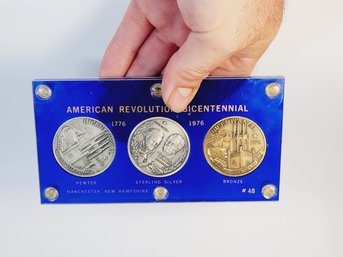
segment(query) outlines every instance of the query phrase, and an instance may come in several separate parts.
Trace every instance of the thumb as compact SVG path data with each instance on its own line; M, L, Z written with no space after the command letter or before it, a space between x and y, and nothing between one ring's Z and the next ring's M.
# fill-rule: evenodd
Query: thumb
M219 66L220 63L224 61L227 54L224 53L226 47L220 45L220 40L213 35L205 33L201 33L191 32L187 40L180 48L170 59L163 73L162 88L162 94L165 104L175 112L182 112L192 100L198 90L202 80L208 76L212 70Z

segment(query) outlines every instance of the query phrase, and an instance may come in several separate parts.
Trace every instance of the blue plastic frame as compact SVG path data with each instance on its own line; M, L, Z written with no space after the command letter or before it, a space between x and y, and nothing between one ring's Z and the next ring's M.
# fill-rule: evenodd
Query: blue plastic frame
M248 112L237 111L223 112L185 112L179 113L167 112L119 113L119 106L141 106L139 110L153 106L164 106L162 99L151 96L150 88L153 84L161 82L161 78L121 79L101 80L97 79L81 80L39 80L33 81L33 89L38 155L41 199L42 203L104 203L125 202L155 202L153 192L156 187L162 186L168 189L169 195L165 202L204 201L253 201L266 200L261 193L262 187L267 184L274 184L278 190L278 194L267 201L279 199L280 163L281 151L282 125L284 90L284 78L280 77L260 78L227 78L213 77L203 81L198 93L190 105L194 106L213 105L244 105ZM116 142L117 151L114 161L107 170L99 175L88 178L76 177L63 170L54 158L52 147L53 138L58 128L68 119L85 116L97 119L104 123L112 132ZM259 125L264 132L267 143L267 148L265 158L257 169L250 174L240 177L230 177L222 175L212 169L208 164L203 153L203 141L207 132L212 125L221 119L230 116L242 116L250 119ZM190 154L187 162L180 171L170 177L158 178L150 177L138 171L129 159L127 148L127 141L131 131L137 124L146 119L154 116L161 116L170 118L176 121L185 129L188 134L191 146ZM114 113L80 113L68 112L68 106L113 106ZM280 95L274 98L269 98L264 91L267 85L274 82L279 83L282 89ZM52 90L52 96L47 101L35 96L36 87L43 84L47 86ZM44 189L51 186L59 191L59 197L53 202L44 197ZM203 125L190 126L192 122L204 121ZM124 120L127 126L119 126Z

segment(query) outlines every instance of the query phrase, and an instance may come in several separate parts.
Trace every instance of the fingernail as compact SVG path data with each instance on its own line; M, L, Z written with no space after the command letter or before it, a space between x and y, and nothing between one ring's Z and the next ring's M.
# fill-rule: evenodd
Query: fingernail
M175 112L180 112L184 110L187 106L191 100L192 94L192 88L186 88L180 87L175 89L174 89L169 98L167 103L170 108Z

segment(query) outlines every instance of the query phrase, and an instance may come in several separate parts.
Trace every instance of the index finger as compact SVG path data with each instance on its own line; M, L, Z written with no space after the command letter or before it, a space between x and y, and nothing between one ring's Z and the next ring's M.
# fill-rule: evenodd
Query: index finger
M138 50L145 40L150 34L153 28L140 9L136 1L132 0L121 23L109 45L104 55L100 70L100 77L109 77L124 76L131 64Z

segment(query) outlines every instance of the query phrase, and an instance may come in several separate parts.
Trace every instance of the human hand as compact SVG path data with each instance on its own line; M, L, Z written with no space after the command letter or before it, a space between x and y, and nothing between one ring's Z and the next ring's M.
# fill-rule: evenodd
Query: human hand
M182 112L194 97L203 79L210 75L241 76L248 76L277 33L282 19L284 0L132 0L124 17L117 31L107 49L101 65L100 76L105 78L109 77L126 76L130 77L141 76L154 76L163 72L162 87L162 94L164 102L175 112Z

